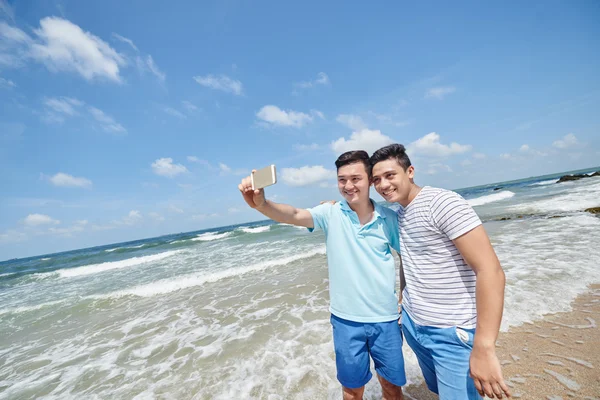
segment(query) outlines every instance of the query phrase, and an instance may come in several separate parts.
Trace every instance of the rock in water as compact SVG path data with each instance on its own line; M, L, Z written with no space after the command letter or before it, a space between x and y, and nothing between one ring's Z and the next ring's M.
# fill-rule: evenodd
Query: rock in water
M589 208L585 209L585 211L593 214L600 214L600 207L592 207L594 208Z
M557 182L558 183L578 180L583 178L587 178L590 176L583 174L576 174L572 175L566 175L561 177Z

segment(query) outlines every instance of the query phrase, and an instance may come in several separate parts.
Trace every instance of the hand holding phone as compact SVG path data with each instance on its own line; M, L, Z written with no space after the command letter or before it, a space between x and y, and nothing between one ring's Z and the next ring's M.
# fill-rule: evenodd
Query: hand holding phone
M261 189L268 186L275 184L277 181L276 172L276 168L274 164L259 170L253 170L251 176L252 189L254 190Z

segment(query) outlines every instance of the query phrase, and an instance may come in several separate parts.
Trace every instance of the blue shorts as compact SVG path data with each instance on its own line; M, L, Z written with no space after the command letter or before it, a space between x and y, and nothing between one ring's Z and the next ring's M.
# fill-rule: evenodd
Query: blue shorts
M473 379L469 375L469 362L472 349L475 329L464 329L455 327L447 328L440 328L417 325L404 310L402 316L402 331L407 342L416 355L428 388L433 392L439 395L440 400L477 400L482 399L475 387Z
M354 322L342 319L331 314L331 322L333 329L333 338L336 357L337 377L342 386L352 389L361 388L371 379L372 375L370 371L370 357L373 358L376 372L383 378L394 385L401 386L406 385L406 380L402 346L403 341L401 331L397 320L378 323L364 323Z

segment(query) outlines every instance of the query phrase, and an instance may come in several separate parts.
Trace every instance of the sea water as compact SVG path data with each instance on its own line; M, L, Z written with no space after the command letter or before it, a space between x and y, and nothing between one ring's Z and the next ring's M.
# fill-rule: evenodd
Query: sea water
M0 399L155 399L341 399L341 392L336 376L328 303L328 278L323 234L267 221L167 236L0 263ZM458 190L473 206L483 220L507 276L503 330L549 313L569 310L569 303L591 283L600 283L600 219L583 209L600 206L600 176L557 184L559 174ZM404 349L409 384L422 382L415 357L406 345ZM380 398L380 387L374 378L367 386L365 398Z

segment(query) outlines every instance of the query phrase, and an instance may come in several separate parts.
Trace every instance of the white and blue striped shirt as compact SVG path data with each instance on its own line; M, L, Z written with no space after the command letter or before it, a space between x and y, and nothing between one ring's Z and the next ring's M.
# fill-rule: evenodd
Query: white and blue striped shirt
M456 192L425 186L410 204L398 210L398 218L401 240L401 254L406 284L403 294L403 307L417 325L445 328L455 326L468 329L475 328L477 319L475 295L476 283L475 273L467 264L452 241L480 225L481 221L471 206Z

